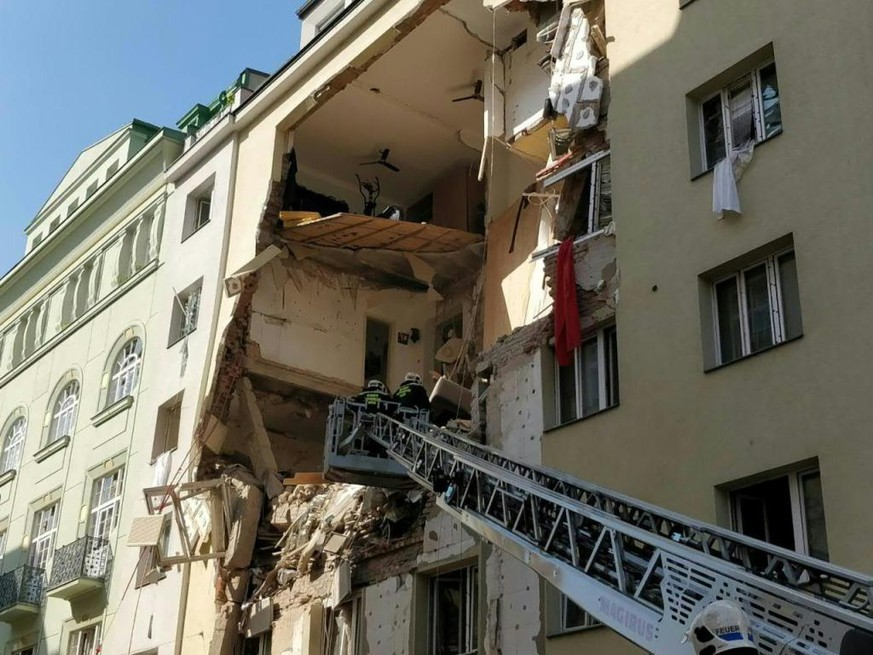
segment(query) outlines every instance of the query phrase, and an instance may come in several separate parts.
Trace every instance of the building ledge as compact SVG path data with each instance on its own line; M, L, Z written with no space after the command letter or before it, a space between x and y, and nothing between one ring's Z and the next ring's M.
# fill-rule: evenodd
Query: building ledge
M117 415L129 409L133 402L133 396L129 395L114 403L94 416L92 418L92 424L96 427L101 425Z
M52 455L62 450L68 446L71 440L70 435L66 435L50 443L35 453L34 456L35 461L39 463L43 461Z
M4 486L12 482L16 478L17 472L15 469L4 472L0 477L0 487Z

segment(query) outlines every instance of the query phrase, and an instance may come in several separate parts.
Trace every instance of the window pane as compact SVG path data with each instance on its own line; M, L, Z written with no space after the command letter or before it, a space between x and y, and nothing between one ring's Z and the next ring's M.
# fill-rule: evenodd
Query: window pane
M592 166L585 169L574 176L572 186L568 186L569 192L567 197L571 198L574 191L579 193L573 220L571 226L571 233L574 235L580 235L590 233L591 193L591 176Z
M562 595L563 605L562 631L564 631L576 628L591 627L598 625L597 621L581 607L565 596Z
M778 257L778 263L782 300L782 311L785 328L785 338L790 339L800 336L802 332L802 325L800 308L799 289L797 275L795 253L791 252Z
M617 332L614 327L605 331L604 334L606 353L606 391L607 393L606 406L610 407L619 404L619 385L618 370L617 347Z
M750 349L753 353L773 345L773 339L769 287L767 277L766 266L762 264L756 268L748 270L744 273L748 320L748 326L750 342Z
M728 99L731 124L731 144L734 149L740 148L749 141L755 140L756 136L754 123L752 82L751 77L747 77L731 87L728 93Z
M781 131L782 127L781 107L775 63L772 63L760 70L763 115L764 137L768 137Z
M742 356L742 348L738 294L736 278L731 278L716 285L717 318L719 334L719 350L721 363L726 363L734 360Z
M582 415L587 416L600 410L600 405L598 346L597 339L592 339L583 343L581 349L583 386L582 387Z
M824 560L829 559L826 527L820 474L818 471L801 476L801 484L803 497L808 549L811 556Z
M559 417L560 423L564 423L577 419L576 396L576 365L574 356L574 360L570 365L566 366L557 365L558 373L558 387Z
M721 95L717 95L702 104L703 135L706 163L707 168L713 167L717 162L725 157L725 138L723 122Z
M612 220L612 191L611 168L611 158L608 156L598 162L599 168L599 175L600 183L598 201L598 208L597 229L605 228Z

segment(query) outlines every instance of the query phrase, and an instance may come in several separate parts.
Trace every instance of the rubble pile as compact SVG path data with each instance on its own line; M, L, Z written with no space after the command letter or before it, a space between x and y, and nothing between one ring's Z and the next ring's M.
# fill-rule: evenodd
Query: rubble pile
M406 491L382 489L351 484L334 483L321 485L300 485L287 489L270 503L269 521L273 527L284 532L277 544L281 549L278 553L278 561L254 595L254 599L273 593L276 589L288 586L300 577L322 570L333 571L344 562L353 563L405 536L422 521L426 494L419 490Z

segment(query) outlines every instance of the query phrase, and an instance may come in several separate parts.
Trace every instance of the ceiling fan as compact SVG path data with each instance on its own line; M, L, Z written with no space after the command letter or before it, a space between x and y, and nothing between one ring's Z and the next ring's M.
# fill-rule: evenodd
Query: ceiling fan
M391 150L388 148L383 148L379 150L379 159L372 161L364 162L360 164L361 166L370 165L380 165L385 167L394 172L398 172L401 170L396 166L387 160Z
M482 80L476 80L474 88L473 94L463 97L453 99L452 102L460 102L468 100L478 100L483 102L486 100L482 94L483 86Z

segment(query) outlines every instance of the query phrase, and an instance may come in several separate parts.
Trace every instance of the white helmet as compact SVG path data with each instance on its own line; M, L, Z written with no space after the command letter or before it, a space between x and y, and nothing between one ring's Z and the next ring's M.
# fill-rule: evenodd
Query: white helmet
M421 384L422 380L421 376L413 372L409 372L405 375L404 382L411 382L417 384Z
M701 612L693 622L683 641L690 639L697 655L717 655L728 652L732 655L758 655L758 651L754 643L747 615L737 604L729 601L717 601L712 603Z
M387 388L383 382L377 379L373 379L368 382L367 387L368 390L376 390L384 392L387 392Z

